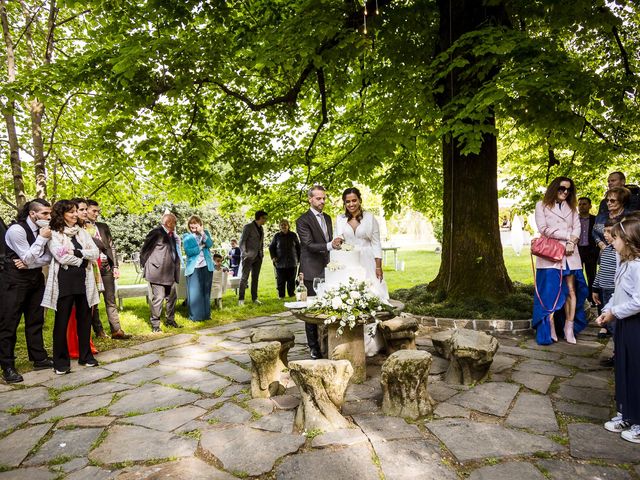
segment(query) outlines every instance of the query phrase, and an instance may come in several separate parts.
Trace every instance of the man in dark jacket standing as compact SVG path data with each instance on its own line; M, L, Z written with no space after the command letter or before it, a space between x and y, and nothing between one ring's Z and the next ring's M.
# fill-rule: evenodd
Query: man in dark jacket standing
M581 227L581 232L578 243L578 248L584 271L587 279L589 290L589 301L593 303L592 296L592 288L595 277L598 262L599 250L592 235L596 217L590 213L592 205L591 200L587 197L581 197L578 201L578 210Z
M264 231L263 226L267 220L267 212L260 210L254 214L255 220L244 226L239 245L242 257L241 263L242 273L238 291L238 305L244 305L245 293L249 280L249 276L251 276L251 295L253 303L258 304L262 304L258 299L258 284L260 271L264 254Z
M269 247L270 255L276 271L276 280L279 299L284 299L285 295L285 286L289 297L295 296L295 286L296 272L300 257L300 244L297 233L290 231L290 225L288 220L284 219L279 223L280 231L275 234Z
M180 241L175 232L177 221L175 215L168 213L163 215L161 225L150 231L146 238L140 253L140 262L143 269L144 278L150 283L152 293L151 306L151 315L150 320L153 332L160 332L160 318L164 301L166 300L166 318L165 325L170 327L181 328L175 321L175 306L177 298L176 285L179 281L181 260L179 251Z

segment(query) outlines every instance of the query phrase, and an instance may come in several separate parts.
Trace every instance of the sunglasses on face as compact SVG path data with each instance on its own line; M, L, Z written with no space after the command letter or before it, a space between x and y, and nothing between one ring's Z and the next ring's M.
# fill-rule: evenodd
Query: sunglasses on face
M616 199L612 199L610 198L606 200L608 204L609 203L618 203L618 200Z
M559 186L558 188L558 192L563 193L567 192L571 192L572 191L572 187Z

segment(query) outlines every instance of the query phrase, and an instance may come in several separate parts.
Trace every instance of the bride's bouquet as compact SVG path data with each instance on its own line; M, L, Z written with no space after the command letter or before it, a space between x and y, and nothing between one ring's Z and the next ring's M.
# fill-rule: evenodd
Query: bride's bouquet
M376 315L386 309L386 305L375 295L370 290L367 283L350 278L348 283L335 288L328 289L324 294L315 298L307 308L307 312L328 315L324 321L325 325L340 323L337 332L341 336L345 327L354 328L356 324L371 319L377 324Z

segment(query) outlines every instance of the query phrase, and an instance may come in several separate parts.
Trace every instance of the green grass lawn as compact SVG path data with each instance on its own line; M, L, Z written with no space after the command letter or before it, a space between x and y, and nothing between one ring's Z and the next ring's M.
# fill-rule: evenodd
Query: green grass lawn
M227 291L223 299L223 309L219 311L212 310L212 319L205 322L192 322L187 319L187 309L179 299L176 315L176 321L185 327L181 329L168 329L160 335L152 335L149 320L149 309L144 298L124 299L124 309L120 314L122 329L134 336L129 340L123 341L95 339L94 343L99 351L136 344L176 333L191 333L199 329L223 324L258 316L276 313L283 311L282 301L277 298L274 270L268 256L264 260L260 278L259 297L263 305L253 305L250 301L243 307L237 306L237 298L233 290ZM392 266L385 266L384 274L390 291L426 283L435 278L440 262L440 255L431 251L417 250L399 250L398 255L399 260L404 261L405 271L395 271ZM516 256L508 246L505 250L505 262L512 280L527 283L533 283L528 249L523 251L520 257ZM21 372L30 370L32 366L27 357L24 335L24 325L21 321L16 348L17 361L16 365ZM121 266L121 285L136 283L137 274L133 265L128 263ZM44 338L47 349L51 353L53 314L48 310L45 325ZM102 301L99 306L102 323L108 333L108 322Z

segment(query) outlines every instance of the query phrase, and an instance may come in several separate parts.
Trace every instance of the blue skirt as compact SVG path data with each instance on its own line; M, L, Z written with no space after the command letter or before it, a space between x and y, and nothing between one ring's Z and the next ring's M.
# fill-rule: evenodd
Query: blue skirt
M210 296L212 285L212 280L213 272L209 271L207 267L205 266L200 268L196 268L192 274L186 277L187 287L187 300L189 319L193 321L202 321L210 319Z
M574 333L580 333L587 325L587 316L584 307L584 303L588 296L589 291L582 270L536 269L536 284L542 303L534 292L534 301L532 325L536 330L536 339L538 344L543 345L552 344L550 325L550 314L554 312L554 323L556 331L562 337L565 320L564 305L568 295L568 288L565 277L575 275L576 309L574 321ZM553 309L556 298L558 298L557 303ZM562 275L562 282L559 281Z

